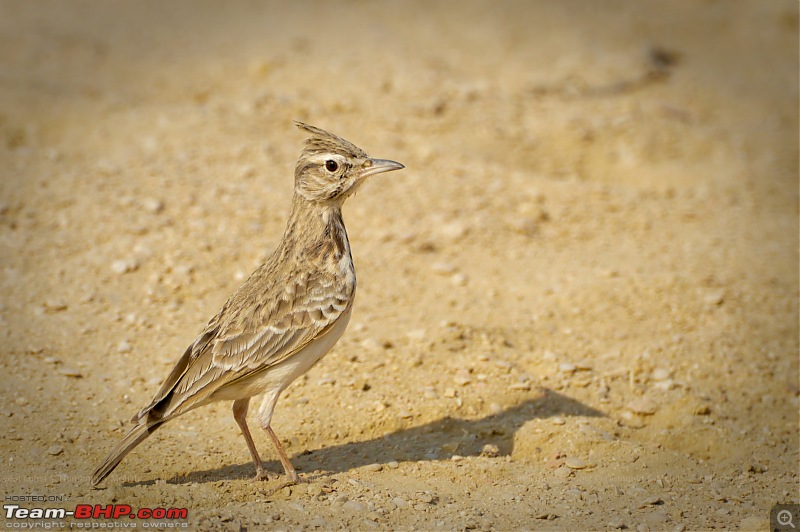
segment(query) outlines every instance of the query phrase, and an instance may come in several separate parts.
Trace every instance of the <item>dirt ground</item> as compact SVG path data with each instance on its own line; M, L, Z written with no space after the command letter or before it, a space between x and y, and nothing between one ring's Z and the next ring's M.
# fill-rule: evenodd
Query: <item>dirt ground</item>
M117 503L140 507L189 508L188 527L215 529L616 529L766 529L771 505L800 500L798 437L798 3L785 1L605 2L107 2L0 2L0 324L2 379L0 490L6 498L40 495L65 502L21 503L22 507ZM203 408L170 423L137 448L98 490L87 479L206 322L281 238L290 203L293 169L305 136L291 124L296 118L335 132L376 156L401 161L407 169L373 178L344 208L360 285L352 321L343 338L324 360L283 394L272 423L307 483L269 495L270 482L253 482L251 459L226 402ZM275 472L282 468L261 430L255 440ZM34 522L5 519L4 528Z

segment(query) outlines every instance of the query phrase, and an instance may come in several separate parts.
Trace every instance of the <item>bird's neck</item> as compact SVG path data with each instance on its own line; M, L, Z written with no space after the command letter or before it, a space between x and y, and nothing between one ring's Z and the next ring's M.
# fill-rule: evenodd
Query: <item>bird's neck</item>
M341 203L328 202L324 203L310 201L295 193L293 199L292 206L283 240L284 245L290 245L294 249L285 249L285 253L306 255L308 253L318 254L329 259L333 258L338 259L346 255L349 259L350 253L349 244L341 211Z

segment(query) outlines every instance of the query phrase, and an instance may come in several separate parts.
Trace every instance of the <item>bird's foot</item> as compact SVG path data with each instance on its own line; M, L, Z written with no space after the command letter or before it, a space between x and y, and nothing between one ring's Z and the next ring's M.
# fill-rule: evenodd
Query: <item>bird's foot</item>
M298 484L307 482L307 480L301 478L295 473L294 475L289 477L285 480L269 490L261 491L262 494L266 496L271 496L285 488L293 486Z
M257 467L256 472L254 479L256 481L267 481L276 479L280 476L277 473L271 472L266 469L262 467Z

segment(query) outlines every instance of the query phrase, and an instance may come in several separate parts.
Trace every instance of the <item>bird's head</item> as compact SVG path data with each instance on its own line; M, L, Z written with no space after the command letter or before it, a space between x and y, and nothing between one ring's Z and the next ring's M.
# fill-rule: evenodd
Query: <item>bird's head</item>
M402 164L390 160L371 158L361 149L350 142L326 131L301 122L295 122L298 127L311 134L306 143L295 168L295 189L305 200L322 203L339 203L355 192L368 176L380 173L405 168Z

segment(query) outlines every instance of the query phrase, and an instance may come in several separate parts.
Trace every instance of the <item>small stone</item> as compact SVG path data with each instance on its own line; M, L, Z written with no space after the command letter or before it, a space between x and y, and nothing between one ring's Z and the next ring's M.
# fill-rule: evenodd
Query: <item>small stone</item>
M445 398L455 398L457 395L456 390L453 388L446 388L443 394Z
M759 530L768 528L767 526L766 519L761 518L756 516L750 516L745 518L740 522L739 526L739 530Z
M463 375L459 375L454 377L454 383L461 386L465 386L469 385L472 381L468 376Z
M704 295L703 302L708 306L719 306L724 302L725 294L724 290L717 290Z
M577 369L577 367L573 364L565 362L561 363L559 363L558 368L560 372L565 373L574 373Z
M123 259L112 261L111 267L112 271L118 274L122 274L134 271L138 268L139 264L133 259Z
M54 312L66 310L68 307L67 303L60 299L51 298L44 302L44 306L47 311Z
M509 386L509 389L512 390L528 391L532 388L531 387L529 383L517 382L519 383L514 383Z
M448 275L452 274L456 272L456 266L450 263L441 262L437 262L432 265L432 269L435 274L442 275Z
M655 413L657 409L657 405L651 400L643 397L642 398L638 398L628 403L627 408L632 412L641 415L651 415Z
M131 352L132 348L131 344L128 341L124 340L117 345L117 351L122 354L128 353Z
M78 378L82 377L81 371L71 367L65 366L58 369L58 372L63 375L69 377Z
M566 422L564 418L559 416L557 416L553 418L552 417L551 421L554 425L558 425L560 426L565 424Z
M663 500L657 496L651 496L646 498L645 498L639 506L640 509L646 508L648 506L652 506L656 505L663 504Z
M399 467L399 463L396 461L389 461L386 465L388 468L393 469L398 469Z
M668 369L662 368L657 368L653 371L652 376L653 380L658 381L664 381L670 378L670 373Z
M366 505L358 501L353 500L349 500L342 505L343 509L356 513L360 513L366 511Z
M327 524L326 520L322 517L318 516L308 522L308 526L314 528L327 528Z
M365 470L369 472L378 472L382 470L383 468L382 464L377 463L373 463L366 466L365 465Z
M644 517L647 523L651 525L662 525L670 520L669 514L665 511L661 510L658 510L651 512Z
M622 529L627 528L622 518L618 517L613 517L607 524L608 528L615 529Z
M377 522L381 517L381 516L378 512L374 511L371 511L366 514L366 518L370 520L370 521Z
M573 469L583 469L587 467L587 465L581 458L571 456L566 458L564 463L568 468Z
M416 496L417 500L421 502L426 504L430 504L433 502L434 498L431 494L427 493L421 493Z
M466 286L469 280L468 276L462 273L454 273L450 279L451 283L455 286Z
M158 199L152 198L145 198L142 202L142 208L147 211L154 214L161 213L164 209L164 202Z
M451 461L455 462L459 462L464 460L464 457L460 455L455 454L451 456Z
M52 445L47 449L48 454L55 456L60 455L63 451L64 450L62 446L58 445Z
M559 478L565 478L571 475L573 470L567 467L559 467L559 468L555 470L554 475Z
M307 492L310 496L314 497L319 495L323 493L322 487L318 484L309 484L307 487Z
M398 508L401 509L406 508L409 506L408 502L404 499L400 497L394 497L391 502Z
M466 226L462 222L458 221L447 223L439 226L438 231L441 236L449 240L458 240L466 234L467 230Z
M480 454L485 457L494 458L499 456L500 452L499 447L494 444L487 444L483 446Z
M343 505L349 501L349 497L345 494L340 494L335 497L335 498L333 502L334 505L339 505L339 506Z
M706 405L702 405L695 408L692 413L695 415L709 415L711 412L710 408Z

